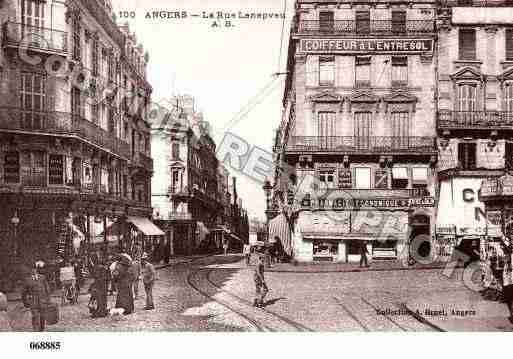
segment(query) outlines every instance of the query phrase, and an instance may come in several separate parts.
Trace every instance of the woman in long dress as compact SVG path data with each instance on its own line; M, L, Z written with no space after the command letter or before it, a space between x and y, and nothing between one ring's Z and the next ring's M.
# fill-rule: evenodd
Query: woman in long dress
M97 302L97 307L95 311L93 311L92 316L97 318L100 317L104 317L108 315L107 306L108 284L110 274L108 269L102 260L97 257L94 258L93 276L95 281L93 285L94 295Z
M121 257L117 264L114 273L114 280L116 281L117 293L116 303L115 308L124 308L124 315L132 314L134 310L134 302L132 288L133 277L131 269L131 261L125 257Z

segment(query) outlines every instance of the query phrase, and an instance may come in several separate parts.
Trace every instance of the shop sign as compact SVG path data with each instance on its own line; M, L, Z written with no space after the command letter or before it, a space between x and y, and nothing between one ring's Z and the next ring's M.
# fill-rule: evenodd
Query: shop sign
M387 189L388 187L388 171L384 170L376 170L375 173L375 184L374 188L377 189Z
M433 40L427 39L413 39L409 40L393 39L300 39L299 51L303 53L380 53L429 53L433 52Z
M359 208L388 208L423 207L434 207L434 197L419 197L421 198L399 199L352 199L340 198L333 200L332 207L334 209Z

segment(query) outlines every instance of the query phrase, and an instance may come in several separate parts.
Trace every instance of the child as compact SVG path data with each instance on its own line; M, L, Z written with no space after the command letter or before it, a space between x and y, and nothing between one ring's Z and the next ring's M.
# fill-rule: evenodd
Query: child
M264 306L264 299L267 294L269 290L265 282L264 273L264 255L259 255L258 263L255 268L254 277L255 284L256 290L255 295L254 306L261 308Z

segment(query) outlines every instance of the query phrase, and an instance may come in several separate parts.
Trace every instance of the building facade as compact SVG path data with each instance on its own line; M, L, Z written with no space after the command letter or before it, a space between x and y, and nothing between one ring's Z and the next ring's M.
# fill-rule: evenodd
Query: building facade
M437 239L447 250L442 254L449 255L456 244L468 254L482 246L487 235L491 242L497 242L501 236L500 223L500 211L488 211L488 221L484 206L478 198L478 192L484 178L497 178L503 174L506 164L512 160L513 80L513 3L509 1L441 1L438 18L438 85L437 131L439 138L439 156L438 169L440 190L436 231Z
M146 121L146 107L150 103L152 88L146 78L147 54L126 25L120 27L115 23L110 2L97 0L69 1L6 0L2 2L0 13L2 32L0 55L0 204L0 228L2 264L14 255L24 263L40 258L49 261L69 253L74 236L84 237L88 244L111 241L109 229L113 223L123 222L116 234L119 246L129 246L131 222L146 223L151 215L150 197L153 162L150 156L150 129Z
M361 247L365 244L373 258L389 258L408 257L407 244L417 237L431 238L435 223L435 167L437 157L435 116L436 112L435 96L436 82L435 29L436 1L358 1L298 0L289 44L288 69L283 103L284 109L274 148L276 169L273 205L286 214L292 229L292 257L298 261L330 260L343 262L358 260ZM430 239L421 246L431 246Z

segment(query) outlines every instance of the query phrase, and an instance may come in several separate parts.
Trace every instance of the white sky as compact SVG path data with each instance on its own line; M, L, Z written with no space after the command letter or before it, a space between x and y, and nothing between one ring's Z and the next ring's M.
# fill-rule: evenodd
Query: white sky
M214 129L214 139L219 146L224 135L221 131L250 100L271 81L273 73L285 71L286 56L290 23L293 13L294 0L287 0L287 14L281 64L278 70L282 19L257 20L233 19L234 28L211 28L211 20L194 18L178 19L145 19L146 12L159 10L198 13L206 11L281 13L284 5L282 0L158 0L112 0L119 22L128 21L118 16L121 10L137 12L135 19L128 20L131 31L136 33L137 39L150 54L148 77L154 89L153 102L178 94L190 94L196 98L197 109L201 110ZM253 145L259 146L271 152L274 133L280 122L284 75L276 84L270 87L271 91L258 106L252 106L250 111L231 131ZM250 214L264 219L265 199L261 185L232 170L231 174L238 177L238 192Z

